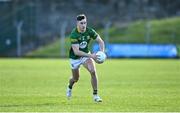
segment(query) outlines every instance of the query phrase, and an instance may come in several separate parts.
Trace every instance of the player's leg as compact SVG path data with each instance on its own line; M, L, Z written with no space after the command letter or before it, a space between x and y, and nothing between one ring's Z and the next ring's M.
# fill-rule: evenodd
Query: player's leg
M72 92L72 88L75 82L76 83L79 79L79 69L81 64L81 60L80 59L74 60L75 59L70 59L70 61L72 72L72 76L69 80L69 82L66 94L68 98L68 100L71 96Z
M75 69L72 69L72 76L69 81L69 86L68 86L71 90L75 82L77 82L79 79L79 68Z
M79 68L75 69L72 69L72 76L69 80L69 83L66 94L68 98L69 100L72 94L72 88L75 82L76 83L79 79Z
M91 76L91 82L93 90L94 100L98 102L101 102L103 100L101 99L100 98L97 93L99 92L97 92L98 90L98 82L96 69L94 61L92 59L88 59L84 62L83 66L90 72Z

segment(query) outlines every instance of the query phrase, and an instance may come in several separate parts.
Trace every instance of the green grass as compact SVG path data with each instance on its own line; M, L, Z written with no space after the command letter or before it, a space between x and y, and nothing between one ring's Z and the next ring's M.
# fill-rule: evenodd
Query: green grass
M99 93L103 100L102 104L93 102L91 93L92 93L90 82L90 76L88 72L83 68L81 70L81 74L79 82L75 86L73 90L73 97L71 100L67 100L65 96L65 92L68 80L71 73L69 65L69 61L66 59L0 59L0 112L15 111L20 111L22 112L27 111L31 112L46 111L46 112L53 111L118 111L135 111L140 112L148 111L165 112L180 111L180 69L180 64L179 60L136 60L132 59L112 60L107 60L104 64L100 65L96 65L99 78Z
M180 31L179 33L180 25L180 17L175 17L173 18L169 18L157 20L151 20L149 21L150 29L150 38L149 42L152 43L158 43L165 44L169 43L180 44ZM143 20L141 21L133 22L126 27L120 28L112 27L109 31L110 39L108 40L112 43L146 43L146 38L147 34L146 33L147 29L147 25L148 21ZM100 33L102 33L102 30L100 30Z
M56 40L56 41L46 46L43 46L34 51L32 51L26 54L26 56L31 57L38 57L36 56L41 57L60 57L60 52L61 54L60 50L61 52L60 47L60 40ZM70 46L70 42L68 38L66 38L65 41L65 52L66 50L65 56L68 56L68 54Z

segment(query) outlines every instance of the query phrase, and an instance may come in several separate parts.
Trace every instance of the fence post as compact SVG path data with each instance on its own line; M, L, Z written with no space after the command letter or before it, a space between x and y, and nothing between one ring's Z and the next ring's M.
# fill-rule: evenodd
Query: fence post
M22 29L23 21L19 21L16 25L17 33L16 33L17 47L17 56L20 57L21 57L22 53L21 44L21 35L22 31L21 33Z
M65 57L65 36L67 24L66 20L64 23L63 21L60 31L60 55L61 57Z
M145 25L146 30L145 39L146 44L149 44L150 42L151 34L150 36L151 30L151 25L149 21L147 21Z
M111 23L111 21L107 21L109 22L105 23L104 33L105 41L106 44L109 44L109 30Z

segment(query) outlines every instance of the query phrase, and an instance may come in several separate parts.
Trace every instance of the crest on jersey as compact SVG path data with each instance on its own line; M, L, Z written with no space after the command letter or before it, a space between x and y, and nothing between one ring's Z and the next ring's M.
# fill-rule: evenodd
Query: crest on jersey
M84 41L80 43L79 46L82 50L83 49L86 48L87 44L87 43L88 42Z
M85 36L82 36L82 40L85 40Z

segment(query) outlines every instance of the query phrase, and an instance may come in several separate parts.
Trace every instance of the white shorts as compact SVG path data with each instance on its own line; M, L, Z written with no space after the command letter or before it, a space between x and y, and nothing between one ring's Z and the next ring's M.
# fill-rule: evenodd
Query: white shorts
M87 59L90 59L87 57L82 57L79 59L70 59L71 69L78 69L81 65L85 63Z

